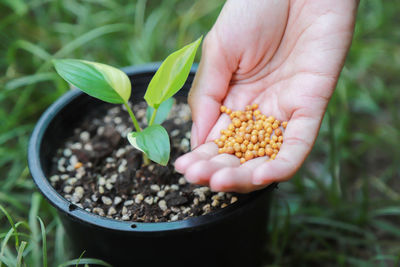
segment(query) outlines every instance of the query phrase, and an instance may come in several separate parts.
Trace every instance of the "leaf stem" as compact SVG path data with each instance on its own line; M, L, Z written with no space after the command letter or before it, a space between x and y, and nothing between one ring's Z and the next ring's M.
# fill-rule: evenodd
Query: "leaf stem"
M153 112L150 120L148 124L148 126L151 126L153 124L156 117L156 116L158 109L159 108L155 108Z
M127 110L133 122L135 128L137 132L141 132L141 129L139 125L137 120L128 104L125 102L123 103Z

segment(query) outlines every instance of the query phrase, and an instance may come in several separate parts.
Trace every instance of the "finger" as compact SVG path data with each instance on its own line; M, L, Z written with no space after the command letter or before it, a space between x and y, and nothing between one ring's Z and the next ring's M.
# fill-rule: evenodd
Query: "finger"
M210 159L215 156L218 155L218 148L216 144L212 142L210 142L200 146L191 152L188 153L180 157L176 160L174 165L176 170L181 173L185 173L188 167L192 165L194 163L198 161L203 160Z
M289 121L283 138L283 143L279 152L277 155L275 160L263 163L254 170L253 179L253 184L258 185L265 185L277 181L284 181L292 177L302 164L309 153L314 143L320 126L321 120L320 118L305 117L301 116L296 118L294 115L294 118Z
M220 154L208 160L201 160L195 163L186 170L185 174L185 178L190 182L204 185L208 185L210 179L213 174L221 169L228 167L234 167L240 165L240 160L236 157L232 155L228 154Z
M196 148L199 145L205 142L206 137L217 120L220 115L220 106L227 93L228 88L232 73L226 58L215 36L214 31L211 31L204 40L201 61L190 91L188 101L192 111L193 124L191 138L191 144L192 148Z
M264 188L267 185L254 185L252 181L253 170L264 163L268 157L261 157L248 161L238 167L234 167L224 168L215 173L211 178L210 182L210 186L213 191L236 192L242 193L246 193Z

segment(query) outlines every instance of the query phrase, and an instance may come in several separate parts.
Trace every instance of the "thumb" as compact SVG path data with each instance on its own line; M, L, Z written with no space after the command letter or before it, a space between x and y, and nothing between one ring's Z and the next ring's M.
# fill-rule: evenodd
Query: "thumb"
M193 124L191 136L191 145L192 149L203 143L220 115L220 106L226 95L228 90L230 80L232 75L232 71L229 67L228 61L223 50L221 48L213 31L211 31L206 37L203 43L202 50L202 57L189 94L188 100L192 113Z

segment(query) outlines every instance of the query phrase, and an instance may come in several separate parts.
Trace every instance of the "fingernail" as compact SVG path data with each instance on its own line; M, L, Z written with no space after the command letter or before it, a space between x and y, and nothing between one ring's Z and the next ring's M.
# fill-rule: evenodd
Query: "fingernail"
M191 148L192 150L196 148L198 146L197 133L197 127L195 123L192 124L191 135Z
M263 184L263 180L258 178L253 178L252 182L254 186L255 185L262 185Z

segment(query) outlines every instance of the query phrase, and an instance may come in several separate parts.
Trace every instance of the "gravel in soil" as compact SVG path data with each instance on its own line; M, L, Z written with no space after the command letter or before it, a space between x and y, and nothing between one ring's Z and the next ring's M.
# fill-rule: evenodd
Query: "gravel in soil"
M190 110L187 104L178 102L173 107L168 118L163 124L170 136L171 146L171 157L168 166L162 166L155 163L142 167L142 158L141 153L129 144L126 138L127 134L133 130L131 121L124 107L118 106L102 110L96 110L86 116L79 128L75 128L73 136L67 139L64 147L60 148L53 159L52 175L49 180L56 190L66 199L86 211L117 220L141 222L162 222L182 220L190 217L203 215L225 207L238 200L239 195L221 192L212 192L208 187L191 184L186 182L185 178L174 170L173 163L176 158L190 150L190 137L191 119ZM141 127L146 126L146 103L140 103L132 107Z

